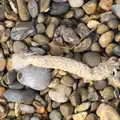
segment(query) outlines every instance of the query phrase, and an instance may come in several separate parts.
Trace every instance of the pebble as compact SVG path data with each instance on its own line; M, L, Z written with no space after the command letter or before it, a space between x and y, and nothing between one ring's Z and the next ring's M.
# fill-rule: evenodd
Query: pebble
M91 46L91 51L96 52L101 52L101 48L99 44L100 43L94 42Z
M60 82L59 78L53 78L48 87L51 88L55 88Z
M99 6L104 10L107 11L111 10L112 4L113 4L113 0L100 0Z
M5 18L4 10L4 6L2 5L0 5L0 21L3 21Z
M91 109L90 110L91 112L96 111L99 106L99 102L92 102L91 105Z
M40 120L39 117L35 116L34 116L29 119L31 120Z
M4 70L6 66L6 60L4 58L0 58L0 72Z
M55 2L67 2L69 0L52 0Z
M83 9L79 8L73 8L74 13L74 17L77 19L78 19L84 16L84 14L85 14Z
M4 97L3 96L6 90L5 87L1 86L0 87L0 97Z
M74 112L76 113L85 111L90 108L91 104L90 102L84 102L82 103L76 107L75 106Z
M8 100L6 101L17 102L22 103L29 104L34 100L35 96L35 92L32 90L21 90L7 89L8 90L4 93L4 97Z
M0 38L5 30L5 27L1 24L0 25Z
M80 7L84 4L84 0L69 0L69 3L71 7Z
M95 28L100 25L100 22L96 20L89 20L87 24L88 28L92 29Z
M31 50L34 54L39 55L43 55L47 52L41 48L37 47L30 47L30 52Z
M69 98L72 91L72 89L71 88L66 86L62 84L57 85L54 89L50 89L49 91L49 95L52 100L57 102L62 103L67 102Z
M6 27L9 28L11 28L15 26L15 23L13 21L7 20L4 22Z
M85 38L82 42L79 43L81 44L76 45L74 48L74 52L84 52L85 51L91 46L92 40L90 37Z
M100 36L99 41L99 45L100 43L101 47L105 48L108 44L112 42L114 37L114 32L112 31L108 31L106 32Z
M69 103L64 103L60 105L60 112L61 112L63 116L67 116L72 114L74 110L74 107Z
M98 65L101 61L101 57L99 53L93 52L86 52L83 56L83 62L90 66L90 67L94 67Z
M34 100L33 103L33 105L36 109L36 113L44 113L45 111L45 106L43 105L38 101Z
M60 103L54 101L53 100L52 105L53 110L54 108L58 108L60 105Z
M24 85L20 84L20 83L16 81L12 84L7 86L11 89L20 89L24 88Z
M40 0L39 4L40 12L44 12L48 11L47 8L48 10L51 0L45 0L47 1L41 0Z
M1 43L1 45L4 55L7 56L9 55L9 51L8 47L6 43Z
M109 29L109 27L107 25L103 24L102 24L98 26L96 30L96 31L98 34L102 34L108 31Z
M61 83L69 87L72 87L74 83L74 80L70 75L66 75L62 77L64 78L61 79Z
M97 1L95 0L90 0L82 6L83 10L88 14L89 14L89 15L94 13L96 11L97 7Z
M108 84L106 80L102 80L100 81L96 81L94 82L94 86L96 90L101 90L107 87L107 83Z
M52 15L60 15L68 12L69 8L69 4L67 3L63 3L65 2L61 3L53 3L51 4L49 14Z
M19 15L21 20L23 21L27 21L31 18L30 17L27 7L25 0L17 0L17 3Z
M80 104L81 100L80 102L80 96L78 92L76 91L75 91L71 94L70 99L70 101L73 107L74 106L75 107Z
M46 68L35 67L31 65L29 65L29 66L22 69L18 72L17 77L18 81L22 84L35 90L39 90L47 88L48 84L50 83L51 77L51 72L45 69Z
M5 42L9 39L10 35L10 29L6 29L2 34L0 42Z
M28 50L28 48L26 44L25 44L21 41L15 41L13 44L13 49L14 53L18 53L23 52Z
M35 112L35 108L32 106L24 104L20 104L20 106L19 106L21 111L26 113L30 113L31 114Z
M107 22L108 21L116 18L116 17L110 10L109 12L105 12L100 14L100 20L103 24L103 22Z
M91 101L98 101L100 98L99 94L95 91L94 92L90 92L88 96L88 100Z
M40 13L39 13L37 17L37 22L40 23L44 23L45 22L45 18L44 14Z
M55 31L55 26L56 28L55 24L49 24L46 29L46 34L48 38L52 39Z
M118 27L118 23L119 25L118 20L114 19L109 21L108 20L107 24L109 28L113 29L117 29Z
M112 5L112 11L119 19L120 17L120 13L119 15L120 9L120 3Z
M88 27L83 23L79 23L81 24L78 24L77 28L75 30L76 32L81 38L87 36L90 31Z
M42 34L36 34L33 38L34 41L40 44L48 44L49 43L49 39L45 36Z
M84 119L87 120L98 120L97 116L95 114L91 113Z
M71 10L69 11L65 14L63 16L64 18L69 19L74 17L74 11Z
M81 112L79 113L78 113L74 115L73 116L73 120L85 120L86 117L88 113L86 112Z
M28 5L28 10L32 18L35 18L38 14L38 6L36 0L29 0Z
M10 40L6 42L7 45L11 53L13 53L13 45L14 41L12 40Z
M22 116L22 119L25 120L30 120L31 116L31 114L26 114Z
M105 88L101 91L100 92L101 96L106 100L110 100L114 98L114 89L113 88L108 86L108 87Z
M2 118L6 113L5 107L4 106L0 104L0 118Z
M117 46L113 48L113 52L116 56L120 56L120 46L118 44Z
M35 27L34 27L32 22L23 22L25 23L21 23L12 28L11 33L11 39L16 40L22 40L29 36L34 36L32 35L36 34L36 32ZM20 0L18 0L18 1L19 1Z
M118 45L115 43L111 43L108 45L107 46L105 50L106 54L109 56L113 56L114 54L113 49Z
M42 23L40 23L36 25L37 34L38 33L44 33L46 29L45 25Z
M116 42L120 42L120 33L119 31L116 35L115 33L115 40Z
M62 116L60 112L58 110L54 110L50 112L49 116L50 120L62 120Z

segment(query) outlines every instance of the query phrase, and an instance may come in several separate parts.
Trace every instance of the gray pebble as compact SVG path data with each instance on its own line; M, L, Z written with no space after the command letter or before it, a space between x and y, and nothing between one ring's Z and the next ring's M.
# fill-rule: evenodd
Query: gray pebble
M67 2L69 0L52 0L55 2Z
M84 14L85 14L83 9L79 8L74 8L73 10L75 13L75 18L78 19L84 16Z
M120 13L119 15L120 11L120 3L112 5L112 11L119 19L120 17Z
M21 84L17 81L16 81L12 84L7 86L11 89L20 89L24 88L24 85Z
M29 0L28 4L28 8L29 12L33 19L34 18L38 15L38 6L36 2L36 0Z
M40 13L39 15L38 13L37 22L40 23L44 23L45 22L45 18L44 14Z
M43 55L47 52L43 49L38 47L30 47L30 49L34 54L39 55Z
M44 33L46 29L45 25L42 23L38 24L36 26L37 33Z
M60 112L56 110L52 110L54 111L50 112L49 116L50 120L62 120L62 116Z
M31 116L31 114L26 114L22 116L22 120L30 120Z
M47 88L47 87L50 82L51 78L51 72L44 68L36 67L35 67L31 65L28 65L30 66L24 68L18 72L18 81L22 84L35 90L39 90Z
M113 51L116 56L120 56L120 46L118 44L117 46L113 48Z
M32 106L23 104L19 104L21 105L19 106L21 111L26 113L30 113L31 114L35 112L35 108Z
M32 35L36 34L36 32L35 27L34 27L32 22L23 22L25 23L21 23L12 28L11 33L11 39L16 40L22 40L26 38L28 36L34 36Z
M0 5L0 21L4 20L5 16L4 11L4 6L2 5Z
M117 19L115 19L108 21L107 24L109 28L113 29L117 29L118 27L119 22L118 21Z
M100 97L99 98L99 94L95 91L90 93L89 92L88 99L90 101L98 101Z
M69 4L67 3L52 3L52 5L51 5L49 14L52 15L60 15L65 13L68 12L69 8Z
M52 108L58 108L60 105L60 103L53 101L52 104Z
M29 119L31 120L40 120L39 117L35 116L34 116Z

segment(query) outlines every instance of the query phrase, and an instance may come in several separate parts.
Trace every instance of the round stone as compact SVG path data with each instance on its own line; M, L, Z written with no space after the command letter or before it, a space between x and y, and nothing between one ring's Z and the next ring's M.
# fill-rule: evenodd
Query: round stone
M60 112L56 110L54 110L50 112L49 116L50 120L62 120L62 116Z
M84 0L69 0L69 3L71 7L80 7L84 4Z

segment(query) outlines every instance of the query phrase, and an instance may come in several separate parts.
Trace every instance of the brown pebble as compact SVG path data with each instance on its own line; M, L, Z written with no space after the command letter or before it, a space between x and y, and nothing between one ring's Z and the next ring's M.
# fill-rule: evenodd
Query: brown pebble
M5 68L6 64L6 60L4 58L0 58L0 71L3 71Z
M0 97L3 97L4 92L6 91L5 87L1 86L0 87Z

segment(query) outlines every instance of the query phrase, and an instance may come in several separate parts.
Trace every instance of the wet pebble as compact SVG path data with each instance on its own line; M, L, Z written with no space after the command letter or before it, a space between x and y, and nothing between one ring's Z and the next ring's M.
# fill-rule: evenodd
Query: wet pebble
M71 7L80 7L84 4L84 0L69 0L69 3Z
M37 34L38 33L44 33L46 29L45 25L42 23L40 23L36 25Z
M69 103L63 103L65 104L61 104L60 107L60 112L61 112L63 116L67 116L72 114L74 110L74 107Z
M13 44L13 49L14 53L18 53L23 52L28 50L28 48L26 44L21 41L15 41Z
M72 91L72 89L71 88L66 86L62 84L57 85L54 89L50 89L49 91L49 95L52 100L57 102L64 103L62 102L67 102L69 98Z
M113 31L109 31L107 32L106 32L100 36L99 41L99 45L100 43L101 47L105 48L108 44L112 42L114 37L114 32Z
M80 102L80 96L78 92L76 91L75 91L71 94L70 99L71 104L74 106L74 107L80 104L81 100Z
M119 19L120 17L120 13L119 15L120 9L120 3L112 5L112 11Z
M50 112L49 116L50 120L62 120L62 116L60 112L56 110L54 110Z
M38 15L38 6L36 1L34 0L29 0L28 5L28 10L29 12L33 19L34 18Z
M35 27L34 27L32 22L23 22L25 23L21 23L12 28L11 33L11 39L16 40L22 40L26 38L28 36L33 36L36 32ZM18 0L18 1L19 1L20 0Z
M20 106L19 106L21 111L26 113L30 113L31 114L35 112L35 108L32 106L24 104L20 104Z
M68 12L69 8L69 4L67 3L52 3L52 5L51 5L49 14L52 15L60 15L65 13Z
M101 57L99 53L93 52L86 52L83 56L83 62L84 62L91 67L97 66L101 61Z
M20 83L31 88L35 90L39 90L44 89L47 87L50 82L51 78L51 72L43 68L37 67L35 67L31 65L28 65L30 66L24 68L18 72L17 78Z

